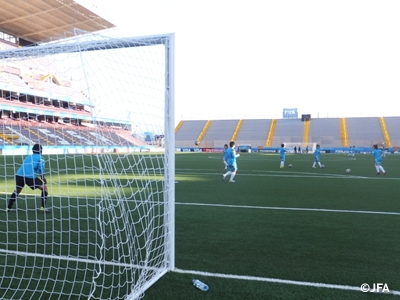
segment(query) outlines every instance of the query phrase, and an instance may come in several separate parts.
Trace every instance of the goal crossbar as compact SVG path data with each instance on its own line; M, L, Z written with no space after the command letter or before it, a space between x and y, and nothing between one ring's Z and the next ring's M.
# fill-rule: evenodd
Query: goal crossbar
M105 40L91 41L81 41L78 43L72 43L68 41L58 42L53 42L36 46L30 46L9 50L11 49L0 50L0 59L17 58L26 57L34 55L36 56L41 55L49 55L90 51L106 50L120 48L141 47L159 45L166 45L170 44L174 34L169 34L167 35L157 35L141 37L127 38L110 38Z

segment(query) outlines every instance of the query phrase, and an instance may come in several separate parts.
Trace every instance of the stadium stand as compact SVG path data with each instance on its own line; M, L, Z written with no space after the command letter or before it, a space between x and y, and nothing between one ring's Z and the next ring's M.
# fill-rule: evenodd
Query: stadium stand
M383 118L385 119L386 126L390 136L393 147L394 146L400 147L400 129L399 131L400 125L400 118L398 117L387 117Z
M205 120L188 120L183 122L179 129L176 133L175 138L177 147L183 147L192 146L195 144L194 143L204 127L207 121Z
M276 128L272 146L276 147L280 147L281 143L299 143L299 144L303 142L303 123L298 119L279 119Z
M349 140L349 146L370 146L376 143L379 143L383 141L383 136L378 117L366 117L364 118L346 118L347 122L347 128Z
M236 127L238 120L213 120L204 137L202 143L207 145L207 147L221 147L231 139Z
M298 143L303 147L307 144L320 144L324 147L343 147L340 132L340 118L317 118L311 120L308 135L308 142L303 140L304 136L304 123L299 119L281 119L277 120L277 124L271 148L279 147L281 143L289 143L293 144ZM378 117L360 117L358 118L346 118L348 141L350 146L363 147L369 148L376 143L380 144L384 141L384 137ZM271 119L261 119L257 120L245 119L239 132L237 137L236 144L251 144L253 148L263 148L265 145L265 140L268 134ZM200 146L202 148L222 147L223 144L229 142L232 135L239 120L213 120L212 124L206 134ZM196 121L184 120L182 127L176 132L176 147L189 147L193 146L193 142L199 134L206 121ZM385 117L386 126L394 148L400 146L400 132L396 129L400 127L400 117Z
M0 64L0 146L40 143L44 146L52 145L56 146L69 145L83 146L100 144L106 146L116 145L123 146L143 146L149 144L137 137L133 137L129 122L97 117L95 123L92 117L90 102L87 96L68 78L63 75L54 63L50 62L47 57L40 57ZM56 37L66 38L69 33L65 31L66 26L70 26L69 13L73 13L83 33L93 32L116 26L76 3L67 6L57 1L51 1L47 3L40 1L32 1L25 4L32 9L30 14L21 15L20 7L14 3L8 2L3 3L8 16L15 14L15 18L7 17L0 27L1 34L0 43L0 49L10 49L52 40ZM45 20L47 15L59 19L57 24L51 24ZM80 11L80 15L75 15L76 8ZM33 23L37 30L30 30ZM12 34L2 31L11 29ZM71 35L77 35L76 31Z
M50 146L92 146L94 145L107 146L117 145L122 146L131 146L146 145L143 141L133 138L128 131L122 130L117 130L105 128L95 128L71 126L65 126L57 124L50 124L38 122L30 122L18 120L0 120L0 145L28 145L37 143Z
M318 143L322 145L331 146L341 146L340 132L339 123L339 118L318 118L310 120L309 144Z
M9 64L0 66L0 120L3 137L0 141L0 145L22 145L36 143L44 145L61 146L74 145L78 146L93 145L100 141L100 145L109 146L115 145L124 146L146 145L145 141L131 138L129 124L116 124L111 120L96 118L103 126L99 128L81 126L84 121L93 124L90 111L85 110L89 99L80 91L72 86L71 82L58 75L50 74L45 65L40 65L47 62L42 59L30 59L17 66ZM18 138L7 138L7 131L12 131ZM35 65L36 69L26 68L26 64ZM127 131L129 134L118 134L122 131ZM65 131L65 126L74 126ZM74 102L66 101L71 98ZM44 96L50 94L52 98Z
M252 120L243 120L243 123L241 129L238 134L237 139L238 143L242 144L257 145L264 145L267 137L268 131L271 121L266 119L256 119Z

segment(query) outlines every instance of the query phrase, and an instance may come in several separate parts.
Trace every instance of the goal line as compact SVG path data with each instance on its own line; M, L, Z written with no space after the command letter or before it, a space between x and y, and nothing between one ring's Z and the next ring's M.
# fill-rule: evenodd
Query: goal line
M228 274L214 273L205 272L192 270L185 270L176 268L173 272L183 274L190 274L208 277L212 277L229 279L242 280L253 281L268 282L273 283L295 285L300 286L322 288L333 289L349 291L353 291L362 292L361 287L362 282L359 286L338 285L334 284L318 283L301 281L289 280L273 278L252 276L245 276ZM394 290L390 290L390 292L386 292L381 294L390 294L400 296L400 291Z

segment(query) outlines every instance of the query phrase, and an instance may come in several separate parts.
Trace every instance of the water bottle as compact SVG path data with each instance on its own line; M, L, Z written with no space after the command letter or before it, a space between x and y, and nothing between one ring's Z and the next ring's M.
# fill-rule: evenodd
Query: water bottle
M203 291L208 291L209 288L207 284L204 283L199 280L195 279L194 278L192 282L194 286Z

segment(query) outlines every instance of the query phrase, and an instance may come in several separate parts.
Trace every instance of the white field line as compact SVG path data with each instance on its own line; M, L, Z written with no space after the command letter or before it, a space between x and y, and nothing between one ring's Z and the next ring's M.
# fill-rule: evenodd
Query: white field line
M254 171L250 173L246 170L244 174L239 168L238 176L264 177L276 177L299 178L318 178L323 179L327 178L330 179L356 179L379 180L400 180L400 178L393 178L382 176L384 175L379 176L375 175L370 177L362 176L357 176L349 174L339 174L317 173L304 172L278 171ZM210 169L197 169L193 170L181 169L176 169L176 173L177 177L180 175L202 175L217 176L221 176L224 172L215 173L210 173Z
M313 173L287 172L283 171L282 172L272 171L260 171L257 173L246 173L240 172L240 168L239 170L238 176L264 177L277 177L300 178L320 178L339 179L346 178L346 179L350 178L359 179L372 179L372 177L366 177L347 175L328 174L324 173L321 174ZM201 175L218 176L222 176L223 172L218 173L202 172L198 172L199 170L183 172L180 170L176 170L176 175ZM394 179L399 180L398 177Z
M174 269L173 272L184 274L190 274L202 276L223 278L253 281L269 282L274 283L286 284L304 286L322 288L336 289L340 290L355 291L361 292L361 282L359 286L355 286L341 285L321 283L307 282L302 281L288 280L272 278L261 277L251 276L243 276L228 274L213 273L205 272L190 270ZM390 292L383 292L379 294L390 294L400 296L400 291L394 290L390 290Z
M250 209L255 209L278 210L301 211L322 212L343 213L366 214L390 215L400 216L400 212L387 212L375 211L353 210L346 210L330 209L304 208L282 207L255 206L238 205L218 204L191 203L177 202L174 204L181 205L205 206L216 207L239 208Z
M157 267L145 265L140 265L132 263L122 263L115 261L95 260L97 259L82 258L69 256L45 254L28 252L11 250L5 249L0 249L0 254L4 254L16 256L31 257L38 258L38 257L46 259L65 261L82 263L96 265L101 265L116 266L126 268L139 269L148 270L148 269L156 271L162 269L161 267Z
M260 159L262 159L268 161L280 161L279 157L279 153L275 155L262 155L263 157L262 158L258 157L246 157L242 156L241 155L240 160L253 161L260 161ZM329 164L329 162L340 161L354 161L357 159L353 157L341 157L337 156L339 157L331 157L327 160L324 159L324 163L326 160ZM296 155L295 154L296 158L295 162L300 162L309 161L313 162L315 158L311 155ZM207 158L212 159L222 160L222 154L221 152L221 157L219 156L210 156ZM371 155L371 160L373 161L372 157Z

